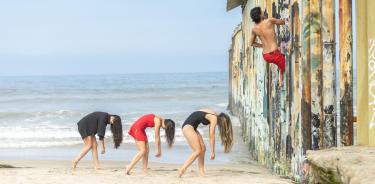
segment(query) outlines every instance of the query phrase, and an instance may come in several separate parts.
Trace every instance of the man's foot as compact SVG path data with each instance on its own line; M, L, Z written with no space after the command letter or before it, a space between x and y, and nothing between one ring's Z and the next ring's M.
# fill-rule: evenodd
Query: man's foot
M181 178L184 173L185 173L186 169L181 169L183 168L179 169L179 178Z
M75 170L77 166L78 162L75 160L73 160L72 165L72 170Z

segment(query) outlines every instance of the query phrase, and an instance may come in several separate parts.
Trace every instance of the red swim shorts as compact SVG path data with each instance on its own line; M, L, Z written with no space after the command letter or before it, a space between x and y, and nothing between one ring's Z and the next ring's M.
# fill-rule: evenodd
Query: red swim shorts
M263 57L266 62L276 64L281 71L281 74L283 74L285 70L286 65L285 62L285 57L278 49L272 52L266 53L265 54L264 52Z
M143 141L148 142L147 136L145 131L146 130L136 126L132 126L129 131L128 134L132 136L135 140L139 141Z

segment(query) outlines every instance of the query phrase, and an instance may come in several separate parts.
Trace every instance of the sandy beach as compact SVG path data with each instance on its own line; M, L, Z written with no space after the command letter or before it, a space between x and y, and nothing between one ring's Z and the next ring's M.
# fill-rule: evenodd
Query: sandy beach
M131 175L124 175L124 166L128 162L114 161L102 161L103 170L97 171L93 170L91 161L83 161L75 172L71 170L69 161L28 161L18 160L16 161L1 161L5 164L9 164L17 168L4 168L0 169L0 173L1 183L11 183L15 184L22 183L36 184L47 183L55 184L62 183L78 183L82 184L101 183L116 183L133 184L131 183L146 184L160 183L167 184L177 183L212 184L218 183L233 184L247 183L272 184L277 184L290 183L290 180L281 178L275 175L270 174L268 170L253 163L239 164L211 165L207 166L207 172L208 176L204 177L198 176L196 165L193 165L182 178L177 178L177 169L181 166L178 164L170 164L150 163L148 176L144 174L139 167L135 168Z
M148 175L143 174L140 161L130 175L125 175L124 170L125 166L136 152L134 144L123 144L118 151L110 147L105 155L100 155L100 161L103 169L98 171L94 170L91 158L91 152L79 163L78 168L74 171L71 170L71 162L68 158L74 158L82 146L66 147L34 148L22 149L8 149L0 154L1 159L0 164L12 165L16 168L0 168L0 173L1 183L28 184L40 184L49 183L53 184L64 183L64 184L71 183L90 184L95 183L107 183L142 184L162 183L165 184L185 183L204 184L239 184L244 183L249 184L276 184L291 183L291 180L274 175L266 168L257 164L254 160L252 160L247 147L241 140L239 136L239 129L235 128L236 135L235 144L231 153L224 155L222 146L217 142L217 158L213 161L208 159L206 154L206 177L200 177L198 173L197 163L195 161L182 178L178 178L178 170L183 162L191 152L190 148L186 145L176 145L171 149L167 149L164 144L162 147L162 158L157 158L153 156L154 153L153 144L151 144L149 171Z
M164 74L145 76L134 75L116 76L81 77L80 80L68 76L49 79L32 78L10 79L6 80L4 84L15 83L23 88L26 92L0 96L8 108L0 112L0 130L2 130L0 148L0 164L7 164L17 168L0 168L0 184L27 183L33 184L48 183L78 183L82 184L101 183L127 183L131 184L156 183L200 183L211 184L272 183L277 184L291 181L272 174L267 168L260 166L251 159L247 144L242 142L241 125L236 117L232 117L232 124L234 132L234 143L231 153L225 154L218 135L216 143L216 157L214 161L209 160L209 149L206 153L206 167L207 177L199 177L196 162L189 168L183 178L178 178L178 170L192 151L182 134L181 127L183 121L193 110L208 106L218 112L226 112L227 102L227 90L226 75L221 73L213 74L204 74L176 74L172 77ZM106 154L98 156L104 170L94 171L92 162L91 152L79 163L76 172L71 171L71 161L82 149L83 143L77 130L76 121L89 111L94 111L98 107L107 107L102 109L109 112L117 112L123 119L125 137L124 142L119 149L113 149L110 131L106 136ZM156 151L153 130L149 129L147 133L150 141L149 169L149 175L145 176L140 167L140 161L129 177L124 174L125 165L133 158L137 151L134 141L127 133L130 125L141 115L151 111L166 117L172 117L177 122L175 142L170 150L162 137L162 158L153 157ZM81 100L81 83L75 81L92 81L90 89ZM98 94L103 88L104 79L109 79L116 82L111 90ZM208 148L208 126L200 126L199 129ZM29 94L36 88L22 85L30 83L40 86L34 96ZM196 83L202 77L211 81L209 86L205 80L200 84ZM58 92L50 89L50 85L55 89L63 89ZM25 96L31 99L26 102L22 101Z

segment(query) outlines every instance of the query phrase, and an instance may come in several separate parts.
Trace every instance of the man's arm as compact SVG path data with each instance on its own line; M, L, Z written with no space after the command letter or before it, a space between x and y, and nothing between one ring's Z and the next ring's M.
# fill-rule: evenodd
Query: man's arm
M256 34L252 31L251 38L250 39L251 43L250 41L251 46L256 47L258 47L262 48L263 45L259 43L256 42Z
M272 24L281 25L285 25L285 20L273 18L269 18L269 19Z

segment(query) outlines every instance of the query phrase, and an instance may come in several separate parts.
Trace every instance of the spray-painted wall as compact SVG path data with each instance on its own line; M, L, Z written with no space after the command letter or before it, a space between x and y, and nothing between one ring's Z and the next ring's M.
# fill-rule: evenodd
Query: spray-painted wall
M308 149L323 149L337 146L338 137L341 138L342 145L351 145L353 141L353 128L352 60L351 55L352 48L350 0L343 0L335 7L335 0L244 0L242 7L243 17L242 22L233 34L231 47L229 51L230 85L229 108L231 112L239 117L242 124L244 141L248 142L252 156L260 163L266 165L279 174L291 176L300 181L304 174L304 155ZM262 49L251 47L250 42L251 30L253 26L250 16L250 10L257 5L261 7L266 17L273 17L286 20L286 26L275 26L280 51L286 55L286 71L284 77L284 84L281 88L278 80L279 74L276 65L266 63L262 57ZM335 32L337 28L340 32L340 77L336 78L336 46ZM335 8L340 8L340 26L335 28ZM338 119L336 101L340 102L341 115ZM336 82L340 80L340 91L336 90ZM337 122L340 122L341 132L337 128Z

